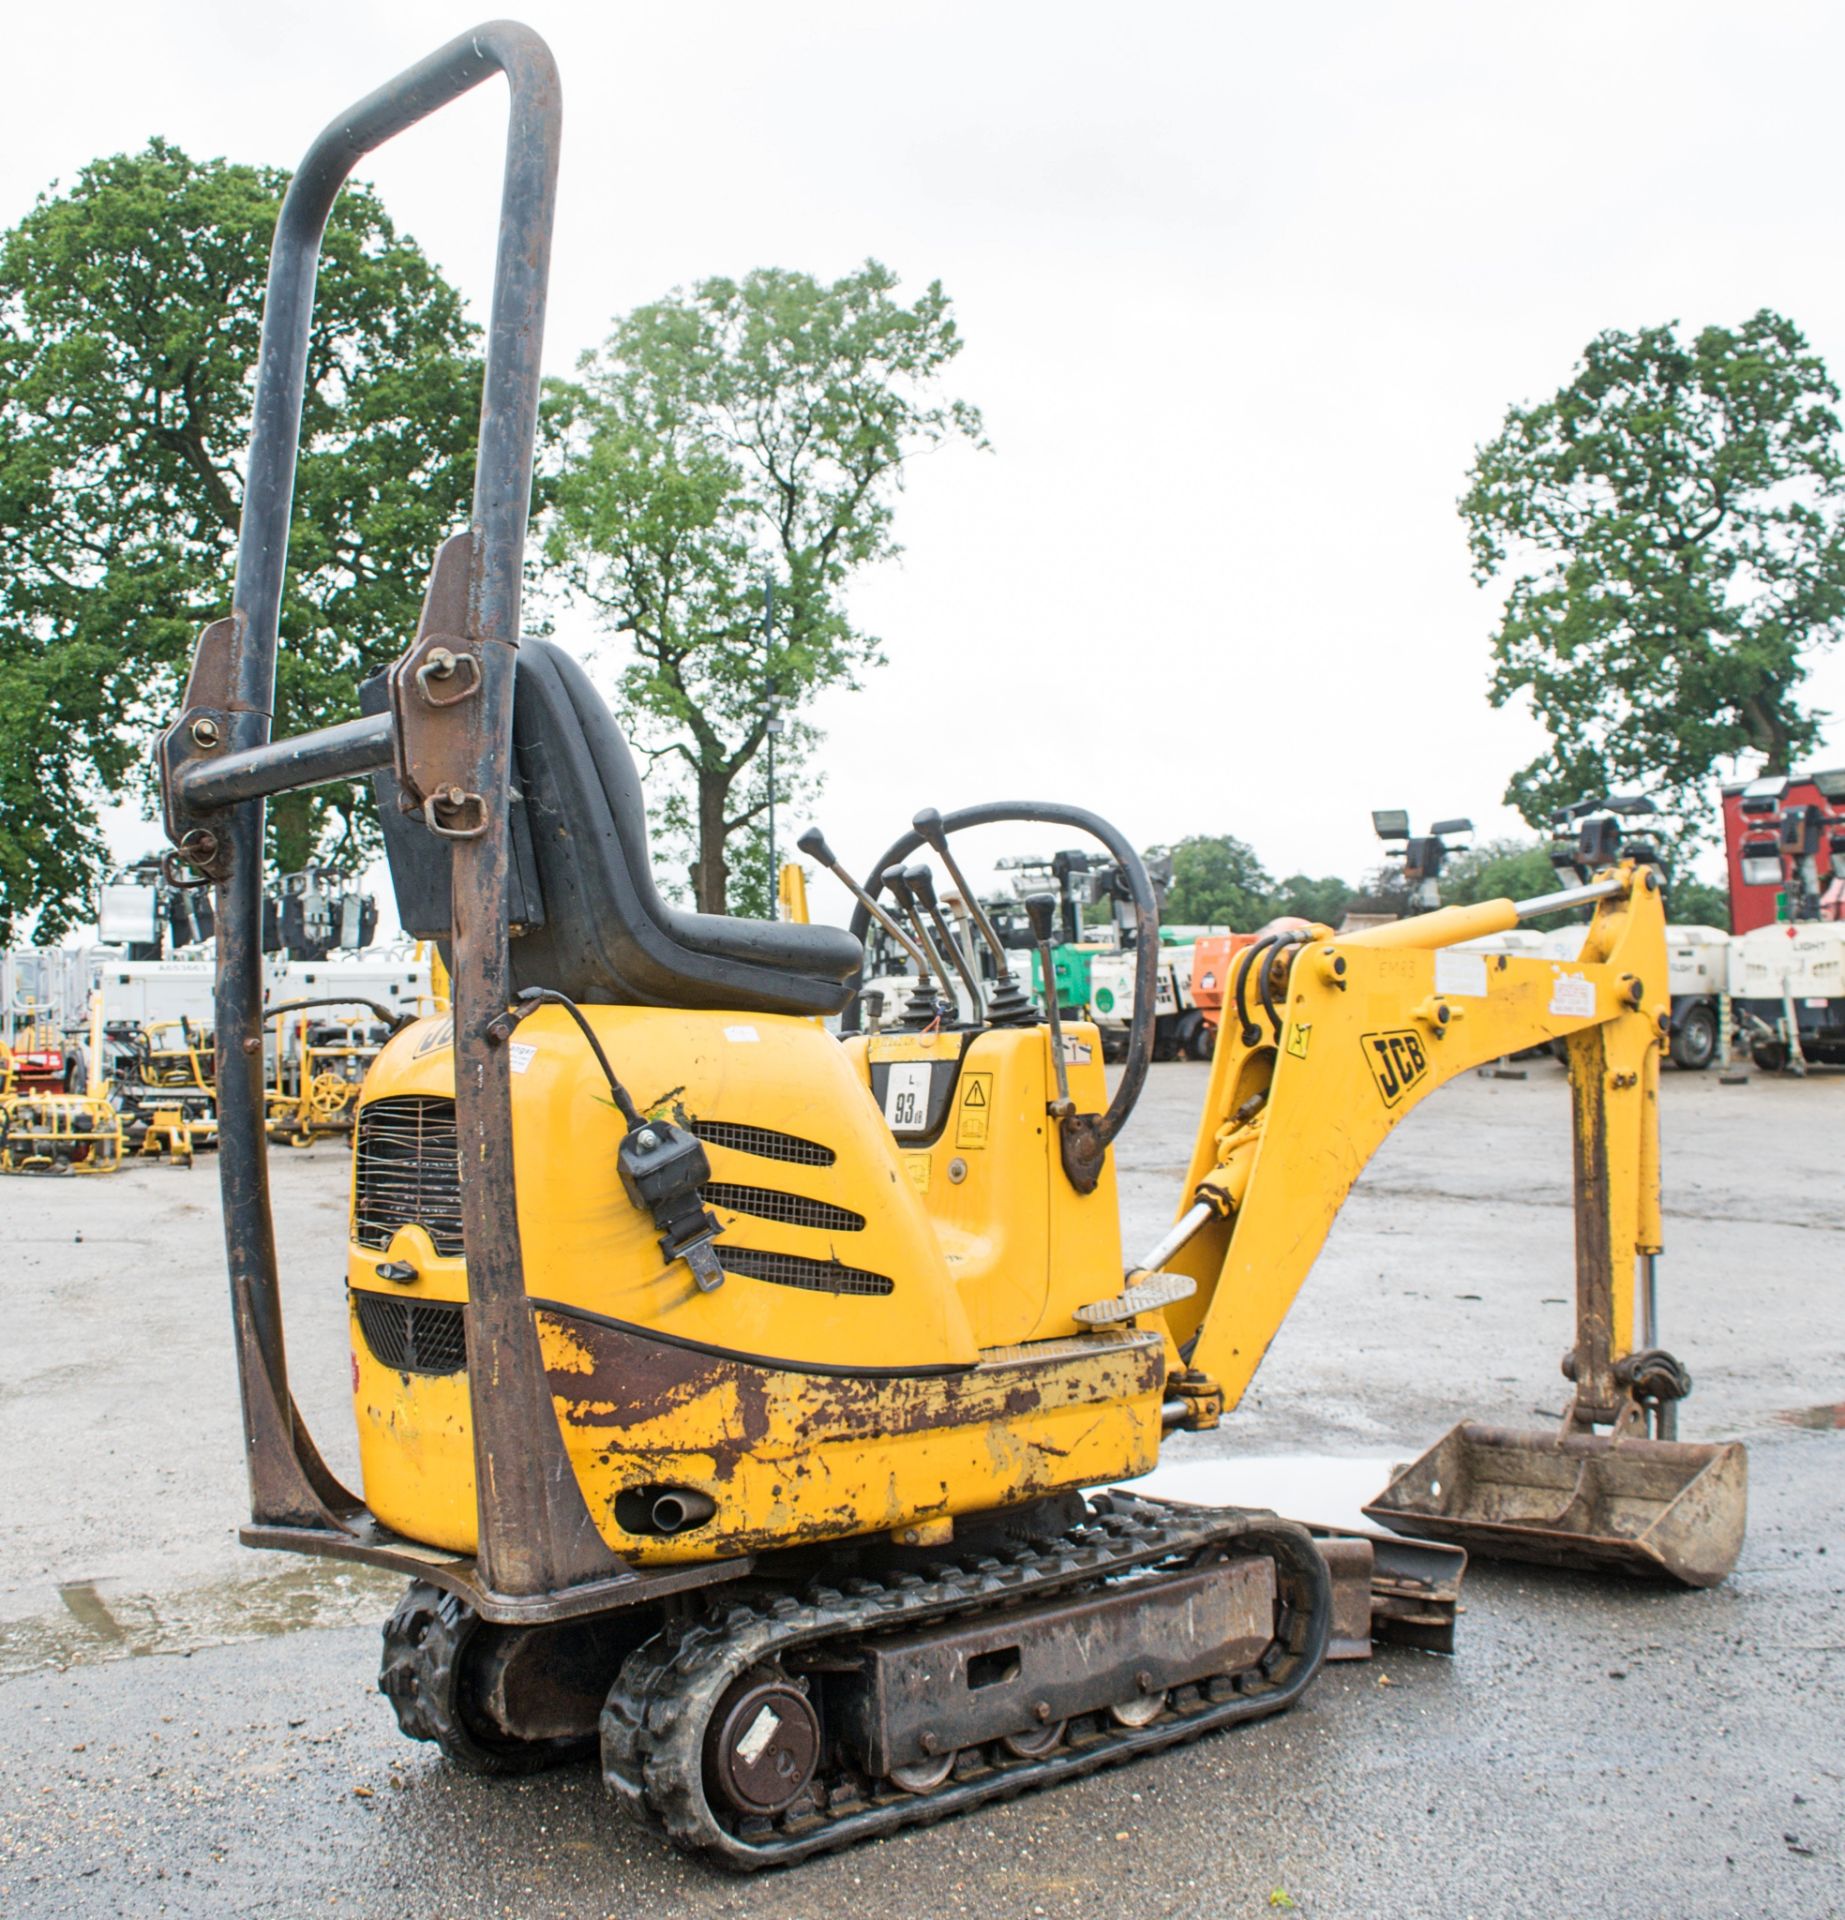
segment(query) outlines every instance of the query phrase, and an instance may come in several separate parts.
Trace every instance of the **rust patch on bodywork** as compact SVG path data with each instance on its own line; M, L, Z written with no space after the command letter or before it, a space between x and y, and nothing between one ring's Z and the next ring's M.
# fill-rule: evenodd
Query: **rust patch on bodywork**
M631 1446L665 1434L696 1401L724 1407L723 1431L710 1436L712 1454L722 1474L743 1456L797 1457L825 1444L855 1440L893 1440L935 1429L1027 1423L1037 1414L1095 1400L1127 1401L1157 1391L1163 1378L1163 1342L1151 1332L1086 1342L1048 1341L1041 1361L1009 1348L1004 1364L978 1365L952 1374L891 1376L818 1373L673 1345L627 1329L575 1318L547 1307L538 1316L554 1394L571 1424L604 1431L615 1446Z

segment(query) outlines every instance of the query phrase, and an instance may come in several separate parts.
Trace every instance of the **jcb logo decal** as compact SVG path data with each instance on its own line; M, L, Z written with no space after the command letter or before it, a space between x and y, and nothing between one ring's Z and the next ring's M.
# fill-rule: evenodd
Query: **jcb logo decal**
M1393 1106L1422 1079L1429 1066L1421 1036L1412 1030L1398 1031L1362 1035L1361 1042L1366 1060L1386 1107Z

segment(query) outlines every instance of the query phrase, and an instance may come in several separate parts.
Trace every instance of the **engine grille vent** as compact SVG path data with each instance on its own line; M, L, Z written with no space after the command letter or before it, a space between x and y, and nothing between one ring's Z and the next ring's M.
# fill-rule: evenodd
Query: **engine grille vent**
M380 1251L387 1248L395 1231L414 1223L426 1229L438 1254L451 1258L464 1252L460 1202L458 1137L454 1101L443 1097L408 1095L375 1100L360 1109L357 1126L353 1238L360 1244Z
M793 1164L828 1167L836 1163L836 1152L825 1145L775 1131L744 1124L717 1121L699 1120L693 1122L693 1131L708 1144Z
M891 1278L831 1262L782 1253L729 1246L721 1238L713 1244L725 1271L783 1286L842 1295L887 1296L894 1292Z
M353 1296L361 1331L375 1360L396 1371L429 1375L449 1375L463 1371L466 1359L464 1309L461 1304L398 1298L356 1291Z
M865 1217L857 1212L825 1202L772 1189L714 1181L703 1188L705 1203L739 1213L801 1227L843 1232L862 1231L866 1225Z

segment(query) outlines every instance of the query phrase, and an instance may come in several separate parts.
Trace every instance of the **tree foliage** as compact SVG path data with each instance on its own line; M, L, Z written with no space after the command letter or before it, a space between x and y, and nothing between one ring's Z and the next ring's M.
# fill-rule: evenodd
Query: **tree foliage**
M1490 691L1495 706L1526 694L1552 738L1552 751L1515 774L1506 797L1536 827L1563 801L1643 785L1690 818L1709 814L1705 785L1718 762L1752 749L1775 771L1812 745L1822 717L1801 704L1807 659L1838 638L1845 615L1845 468L1838 449L1837 387L1791 321L1763 310L1739 328L1707 327L1687 345L1670 326L1599 335L1568 384L1543 404L1510 410L1499 436L1479 450L1459 509L1467 522L1475 576L1482 583L1510 574Z
M1732 927L1728 889L1692 879L1673 875L1668 878L1664 909L1671 924L1708 926L1727 932Z
M1445 859L1439 879L1442 904L1465 905L1502 898L1530 898L1556 890L1560 883L1544 841L1507 838L1484 842Z
M983 444L979 412L939 394L939 380L962 346L947 296L935 282L908 306L896 298L897 276L874 261L828 285L799 271L759 270L740 280L709 278L625 316L600 350L584 357L576 383L553 383L548 412L561 446L549 549L627 647L617 695L641 752L679 773L655 819L691 840L693 893L701 910L723 912L731 903L731 839L749 833L768 807L767 784L746 779L780 711L777 778L782 800L817 738L799 709L820 688L849 685L880 658L877 640L852 623L843 590L856 571L895 554L894 511L907 461L958 436ZM776 621L764 631L763 581L774 580Z
M1275 885L1251 845L1232 834L1186 836L1167 849L1150 849L1150 853L1170 852L1172 879L1164 906L1164 919L1179 925L1222 925L1238 931L1249 931L1271 916L1269 902Z
M1527 899L1554 891L1562 884L1548 854L1548 841L1505 838L1484 842L1445 859L1438 883L1442 905L1469 905L1502 898ZM1543 916L1523 924L1538 931L1548 931L1585 916L1577 912Z
M1356 895L1356 889L1338 876L1315 877L1295 873L1277 883L1271 897L1271 916L1295 917L1336 928Z
M1191 835L1168 848L1150 849L1150 854L1171 854L1172 880L1165 904L1164 919L1178 925L1222 925L1236 931L1252 931L1272 918L1285 915L1336 926L1355 891L1342 879L1294 874L1278 882L1270 876L1249 844L1232 835Z
M150 735L173 711L199 627L228 609L267 257L286 176L272 169L193 159L158 140L142 152L94 161L66 194L48 195L0 243L0 937L36 911L40 939L82 921L105 857L96 806L145 782ZM297 731L351 716L359 677L400 650L413 627L435 545L466 521L481 378L460 297L364 187L348 187L329 221L311 343L277 690L277 732ZM318 853L350 865L365 839L358 788L294 797L274 809L275 852L290 867Z

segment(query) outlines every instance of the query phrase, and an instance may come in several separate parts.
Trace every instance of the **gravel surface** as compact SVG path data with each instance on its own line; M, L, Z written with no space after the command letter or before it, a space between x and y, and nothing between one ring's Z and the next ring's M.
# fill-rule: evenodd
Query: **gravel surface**
M1723 1589L1696 1595L1481 1564L1470 1572L1456 1658L1397 1652L1328 1671L1293 1714L1129 1768L782 1873L738 1882L627 1831L586 1766L514 1784L466 1780L397 1735L372 1680L392 1580L236 1547L245 1497L212 1168L136 1167L108 1180L5 1184L8 1329L0 1372L0 1915L654 1915L1242 1915L1829 1915L1845 1912L1845 1741L1835 1708L1845 1659L1845 1432L1828 1423L1845 1397L1845 1289L1840 1288L1845 1077L1721 1086L1712 1076L1668 1076L1663 1094L1669 1255L1662 1263L1662 1332L1696 1376L1686 1437L1741 1436L1751 1446L1751 1527L1741 1566ZM1465 1415L1523 1424L1564 1404L1556 1362L1571 1326L1567 1104L1560 1070L1534 1062L1526 1079L1460 1081L1410 1119L1366 1173L1245 1403L1217 1435L1181 1438L1170 1458L1271 1473L1282 1510L1301 1467L1406 1458ZM341 1287L345 1156L328 1144L273 1160L295 1385L323 1448L352 1472ZM1129 1243L1151 1241L1170 1218L1205 1070L1159 1067L1122 1153Z

